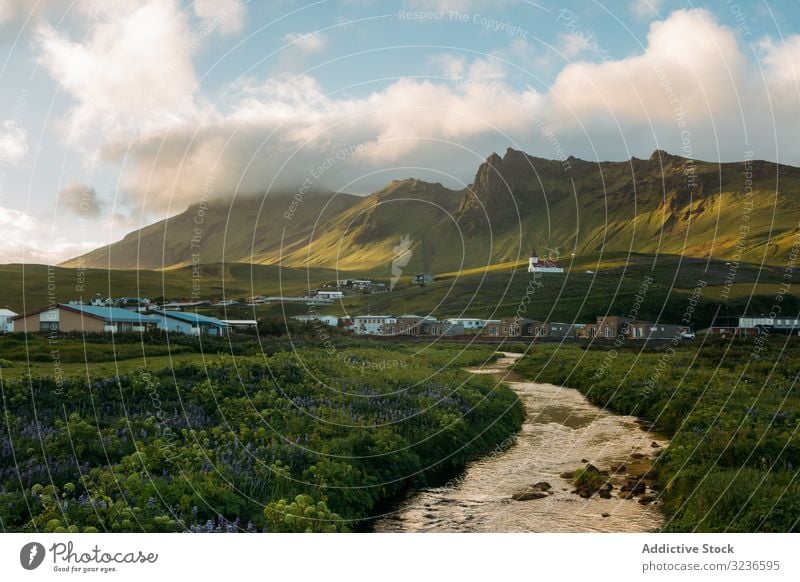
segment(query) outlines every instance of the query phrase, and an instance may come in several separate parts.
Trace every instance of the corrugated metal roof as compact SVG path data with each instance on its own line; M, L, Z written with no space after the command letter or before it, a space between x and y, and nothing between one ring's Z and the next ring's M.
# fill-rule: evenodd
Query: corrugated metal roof
M135 312L120 308L85 305L64 305L63 307L76 310L88 315L92 315L113 323L159 323L158 318L145 315Z
M212 325L220 327L228 327L230 325L216 318L210 317L195 313L189 312L165 310L161 312L162 315L193 324L201 324Z

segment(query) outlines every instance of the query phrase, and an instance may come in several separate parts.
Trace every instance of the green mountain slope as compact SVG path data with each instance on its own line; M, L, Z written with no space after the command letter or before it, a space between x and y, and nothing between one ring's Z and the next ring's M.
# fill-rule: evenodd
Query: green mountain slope
M657 151L648 159L595 163L572 158L565 161L547 160L509 149L503 157L493 153L479 168L472 184L461 192L413 179L396 181L366 198L340 194L307 194L286 219L286 211L292 207L291 195L270 195L263 198L214 203L205 213L201 244L193 250L192 234L199 207L192 207L180 215L128 235L124 240L67 262L67 266L162 269L188 264L194 259L203 263L238 262L355 270L389 277L393 259L407 244L405 271L450 272L507 262L525 261L534 242L540 252L567 259L573 252L580 255L615 252L662 253L783 264L800 220L800 169L762 161L718 164L691 160Z
M159 297L190 300L194 291L202 299L239 299L259 294L270 295L301 295L322 283L336 278L336 273L327 269L292 269L269 265L233 264L202 264L197 271L191 266L175 268L164 271L67 268L30 264L18 264L0 265L0 307L8 307L20 313L58 303L82 298L87 301L97 294L107 297L146 297L152 299Z
M349 194L309 193L295 199L294 194L280 193L262 197L239 197L234 200L216 200L209 203L193 205L180 214L128 234L123 240L65 262L60 266L71 267L153 270L183 266L198 262L204 264L227 262L267 263L278 264L281 255L305 246L314 229L327 229L326 223L363 199Z

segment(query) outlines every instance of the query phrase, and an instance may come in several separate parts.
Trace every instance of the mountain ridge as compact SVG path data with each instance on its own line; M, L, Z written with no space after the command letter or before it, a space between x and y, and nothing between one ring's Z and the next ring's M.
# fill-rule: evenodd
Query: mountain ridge
M775 262L790 247L800 219L800 169L763 160L717 163L691 159L657 150L648 158L611 162L591 162L570 156L564 160L546 160L509 147L503 156L494 153L478 166L473 182L461 191L413 178L395 180L368 196L329 192L307 194L298 202L290 191L214 203L206 210L200 240L193 252L191 243L197 206L190 206L185 212L128 234L123 240L67 261L62 266L167 269L192 263L241 262L388 273L400 239L410 240L411 257L406 270L444 272L524 259L532 244L560 256L610 251L657 252L728 259L745 254L754 262Z

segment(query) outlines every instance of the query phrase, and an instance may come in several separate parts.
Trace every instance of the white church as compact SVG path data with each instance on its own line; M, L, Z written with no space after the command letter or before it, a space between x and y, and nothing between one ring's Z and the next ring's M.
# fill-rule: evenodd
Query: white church
M536 250L534 246L531 252L531 255L529 259L528 272L531 273L562 273L565 271L558 262L550 260L546 258L538 258Z

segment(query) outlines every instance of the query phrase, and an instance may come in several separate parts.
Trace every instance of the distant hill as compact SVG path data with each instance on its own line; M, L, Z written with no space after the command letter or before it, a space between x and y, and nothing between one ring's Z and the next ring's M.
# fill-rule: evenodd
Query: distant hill
M68 261L63 266L123 269L166 269L189 265L194 260L203 263L252 263L362 271L387 276L402 239L406 236L412 254L405 271L454 272L469 268L525 260L533 243L541 254L550 253L567 259L572 252L582 255L611 252L663 253L782 264L800 220L800 169L763 161L718 164L691 160L656 150L649 159L594 163L571 157L564 161L541 159L509 148L503 157L493 154L478 168L473 184L460 191L413 179L397 181L366 197L337 193L308 193L298 203L291 192L212 203L207 209L194 205L179 215L129 234L121 241ZM202 214L199 239L193 235Z
M16 264L0 265L0 305L21 313L57 303L80 299L88 301L98 294L104 297L140 297L152 299L163 297L175 300L191 300L195 292L200 299L242 299L256 294L279 295L301 295L307 293L309 288L336 278L336 273L326 269L291 269L268 265L232 264L202 264L199 269L189 266L162 271L50 267L36 264Z

